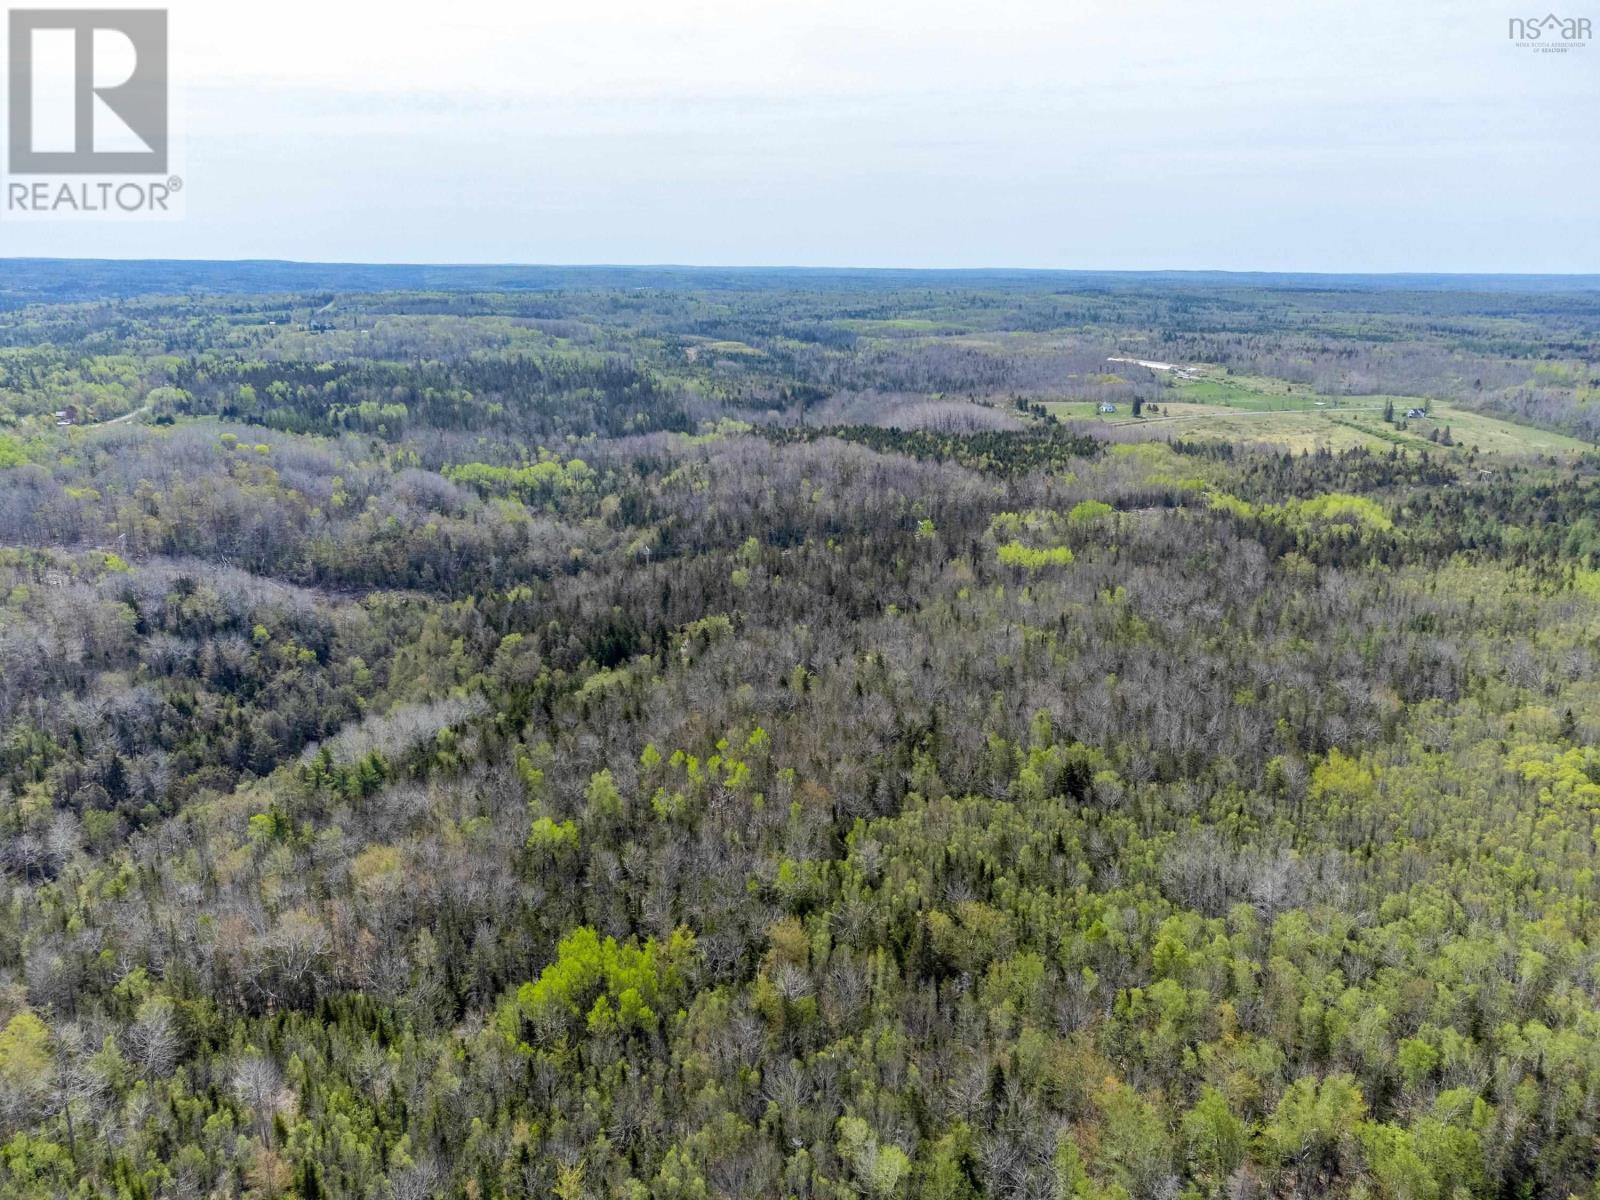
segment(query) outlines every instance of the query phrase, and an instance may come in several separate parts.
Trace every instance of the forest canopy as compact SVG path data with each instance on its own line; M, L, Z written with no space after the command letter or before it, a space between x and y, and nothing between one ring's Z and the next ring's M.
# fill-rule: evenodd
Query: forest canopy
M1600 454L1600 293L1541 284L823 274L300 275L100 265L48 281L19 270L0 319L0 1196L725 1200L1591 1197L1600 1181Z

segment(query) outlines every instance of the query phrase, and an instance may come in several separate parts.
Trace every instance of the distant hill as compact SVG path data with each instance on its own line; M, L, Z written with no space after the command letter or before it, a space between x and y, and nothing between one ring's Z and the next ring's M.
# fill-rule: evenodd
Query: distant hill
M1039 290L1274 290L1324 292L1389 291L1540 294L1600 292L1600 275L1337 274L1193 271L934 270L760 267L467 265L308 263L271 260L133 260L0 258L0 307L155 295L299 293L326 290L343 292L528 290L626 288L735 290L870 288L966 288Z

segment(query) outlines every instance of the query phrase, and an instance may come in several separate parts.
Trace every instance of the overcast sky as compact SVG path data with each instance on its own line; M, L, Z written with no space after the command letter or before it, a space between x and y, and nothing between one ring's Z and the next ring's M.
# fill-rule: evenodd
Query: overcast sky
M172 4L172 73L184 108L184 221L0 225L0 254L444 262L780 264L890 266L1600 272L1600 41L1567 55L1534 54L1509 43L1506 23L1528 0L872 0L541 0L358 4L340 0L278 0L264 5L185 0ZM1558 14L1600 18L1600 0L1559 0Z

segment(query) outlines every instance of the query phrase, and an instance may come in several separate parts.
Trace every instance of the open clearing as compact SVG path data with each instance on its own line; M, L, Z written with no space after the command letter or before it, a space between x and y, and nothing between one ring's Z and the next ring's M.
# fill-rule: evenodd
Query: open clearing
M1575 438L1474 413L1443 403L1434 403L1433 417L1404 422L1404 429L1389 425L1382 420L1382 405L1347 405L1338 409L1252 410L1188 404L1162 405L1159 414L1136 419L1122 410L1101 423L1114 428L1147 430L1151 437L1215 438L1239 443L1277 446L1297 453L1320 449L1341 450L1360 446L1375 450L1391 447L1438 453L1477 451L1489 455L1527 454L1574 455L1595 448ZM1063 420L1097 420L1093 405L1073 403L1047 406ZM1431 441L1428 434L1449 427L1454 447Z
M1157 411L1134 417L1129 403L1119 403L1117 413L1102 417L1093 401L1065 401L1045 404L1046 409L1061 420L1096 421L1120 430L1147 429L1151 437L1217 438L1240 443L1275 446L1292 451L1399 448L1440 453L1524 454L1573 455L1595 448L1579 439L1477 413L1440 400L1431 404L1431 416L1388 424L1382 418L1387 403L1399 414L1426 403L1419 397L1376 395L1332 397L1277 378L1229 375L1213 367L1195 367L1198 378L1182 379L1157 394ZM1455 447L1431 440L1448 429Z

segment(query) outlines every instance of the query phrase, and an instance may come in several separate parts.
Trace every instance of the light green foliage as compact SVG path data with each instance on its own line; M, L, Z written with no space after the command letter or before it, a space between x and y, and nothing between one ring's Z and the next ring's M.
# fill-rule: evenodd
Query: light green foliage
M865 1193L870 1197L883 1198L897 1195L910 1173L911 1164L907 1155L895 1146L882 1144L865 1121L855 1117L844 1117L838 1121L838 1152L850 1166Z
M1367 497L1335 493L1322 495L1308 500L1290 500L1282 504L1253 504L1221 491L1212 491L1207 495L1210 509L1241 519L1260 518L1280 522L1292 528L1328 525L1350 525L1381 532L1393 531L1394 524L1381 504Z
M1374 772L1360 760L1347 755L1337 748L1330 750L1326 759L1317 765L1311 776L1311 795L1318 803L1360 806L1371 800L1376 784Z
M1363 525L1373 529L1385 531L1392 529L1394 525L1381 505L1370 498L1343 494L1329 494L1305 501L1296 506L1290 505L1289 512L1303 522L1324 522Z
M615 1028L630 1032L651 1032L656 1028L660 1004L675 999L683 984L683 972L694 952L694 937L686 930L676 931L664 946L651 939L641 947L631 942L619 945L614 938L600 938L593 929L585 927L573 931L560 943L556 961L544 969L537 981L521 985L516 995L516 1010L535 1025L568 1023L582 1017L591 1030Z
M447 468L445 475L453 481L491 495L510 495L531 503L550 501L564 495L586 491L595 485L596 477L592 469L580 458L565 460L541 450L538 461L521 467L505 467L473 462Z
M1003 565L1020 567L1030 571L1036 571L1048 567L1070 565L1074 559L1073 551L1069 547L1061 546L1038 549L1014 541L1000 545L997 550L998 559Z
M1057 511L1042 509L1029 509L1020 512L1006 511L995 514L989 521L988 532L996 541L1017 541L1034 538L1050 539L1060 536L1068 524Z
M1207 1086L1200 1098L1182 1117L1182 1132L1187 1152L1199 1176L1216 1186L1226 1181L1243 1161L1249 1147L1248 1133L1245 1124L1231 1110L1226 1099L1216 1088Z
M1213 491L1207 497L1210 508L1237 518L1244 519L1254 516L1257 510L1255 506L1243 500L1219 491Z
M529 849L547 855L559 855L576 850L579 842L579 832L575 823L569 820L558 823L546 816L541 816L533 821L527 841Z
M1600 749L1590 746L1565 748L1549 742L1531 742L1519 740L1505 755L1506 766L1528 783L1538 785L1540 798L1547 803L1578 806L1593 812L1600 812Z
M1263 1130L1263 1142L1273 1159L1281 1164L1312 1159L1325 1163L1336 1162L1350 1151L1367 1110L1361 1091L1349 1074L1335 1074L1320 1080L1307 1077L1298 1078L1289 1086Z
M57 1196L68 1194L63 1189L71 1179L73 1166L68 1146L54 1141L19 1133L0 1147L0 1161L9 1177L9 1186L16 1189L8 1194L19 1200L54 1200Z
M705 1180L685 1154L677 1146L669 1148L651 1185L650 1192L651 1200L707 1200L710 1194Z
M1068 514L1068 524L1076 526L1086 526L1095 524L1112 516L1115 511L1111 505L1102 501L1087 500L1077 503Z
M1151 1102L1131 1087L1108 1079L1095 1099L1103 1121L1100 1163L1110 1180L1134 1196L1152 1194L1172 1172L1174 1147L1166 1122Z
M971 1131L962 1123L940 1138L929 1150L921 1166L912 1189L921 1200L974 1200L977 1194L971 1179L972 1165Z
M623 816L623 801L609 770L605 769L592 775L586 791L586 819L599 823L614 822Z
M51 1064L48 1027L34 1013L25 1010L14 1015L0 1031L0 1081L19 1089L31 1089L43 1086Z

